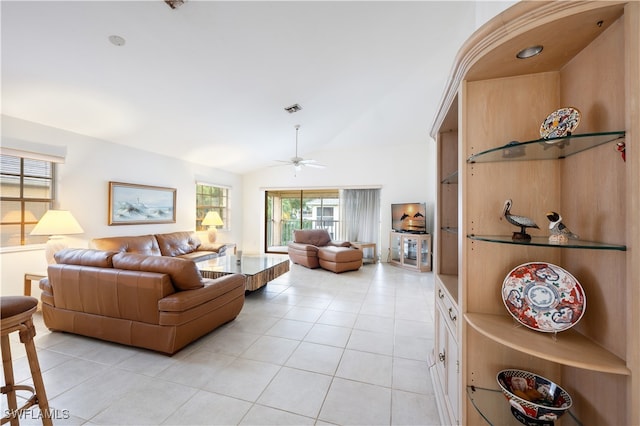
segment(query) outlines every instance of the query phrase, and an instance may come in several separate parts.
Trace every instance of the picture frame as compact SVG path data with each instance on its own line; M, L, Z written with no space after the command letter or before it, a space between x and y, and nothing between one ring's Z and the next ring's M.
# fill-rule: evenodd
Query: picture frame
M176 223L176 201L177 189L173 188L127 183L109 181L109 188L108 225L158 224L163 223Z

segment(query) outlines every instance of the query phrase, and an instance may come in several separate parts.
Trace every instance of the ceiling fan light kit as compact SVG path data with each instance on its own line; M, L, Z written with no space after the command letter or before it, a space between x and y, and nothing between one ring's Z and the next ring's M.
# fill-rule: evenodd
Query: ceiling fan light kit
M295 148L295 156L288 160L277 160L277 161L291 165L294 167L294 171L297 172L301 170L303 166L307 166L317 168L322 168L327 167L316 162L318 161L311 159L305 159L298 156L298 136L299 130L301 126L298 124L294 126L296 131Z

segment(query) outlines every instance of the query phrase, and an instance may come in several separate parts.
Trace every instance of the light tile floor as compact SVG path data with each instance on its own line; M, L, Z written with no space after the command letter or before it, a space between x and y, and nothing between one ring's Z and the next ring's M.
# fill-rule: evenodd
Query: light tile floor
M237 319L193 343L172 357L75 335L47 331L40 314L36 314L38 354L51 407L56 410L56 425L250 425L288 424L293 425L440 425L427 361L433 346L433 273L416 273L385 264L364 265L360 270L339 274L292 265L290 272L269 283L266 287L247 295L244 307ZM12 339L16 380L29 382L28 366L16 334ZM36 411L23 419L22 424L40 424Z

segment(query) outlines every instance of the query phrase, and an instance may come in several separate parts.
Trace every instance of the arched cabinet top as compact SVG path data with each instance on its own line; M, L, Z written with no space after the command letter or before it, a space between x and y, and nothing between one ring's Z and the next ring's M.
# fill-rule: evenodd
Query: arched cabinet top
M436 116L430 131L431 136L435 138L452 107L462 80L475 81L553 71L558 71L624 13L625 1L568 2L551 1L547 2L522 1L505 10L474 32L461 48L456 57ZM542 53L529 59L519 59L515 56L520 50L535 45L545 46Z

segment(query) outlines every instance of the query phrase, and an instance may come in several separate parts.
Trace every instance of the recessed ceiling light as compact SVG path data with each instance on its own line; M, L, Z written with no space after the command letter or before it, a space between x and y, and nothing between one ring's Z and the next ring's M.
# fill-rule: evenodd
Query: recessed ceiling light
M528 47L524 49L517 53L516 57L520 59L525 59L538 55L543 50L543 46L541 45L538 45L534 46Z
M108 38L111 43L117 46L123 46L126 42L126 41L123 37L116 35L110 35Z

